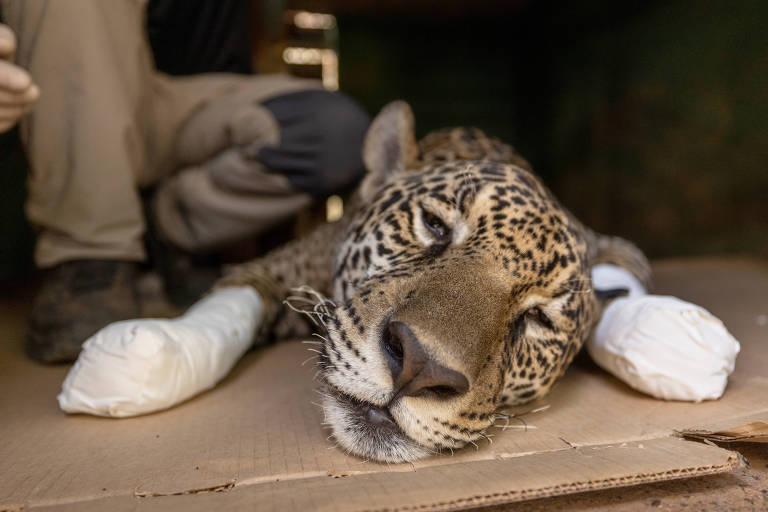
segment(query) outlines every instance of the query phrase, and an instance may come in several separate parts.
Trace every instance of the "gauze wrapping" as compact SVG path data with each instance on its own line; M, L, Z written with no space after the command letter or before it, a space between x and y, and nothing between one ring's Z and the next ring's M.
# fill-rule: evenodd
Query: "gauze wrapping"
M597 364L635 389L658 398L670 400L699 401L719 398L723 393L741 346L727 330L721 321L703 308L673 297L647 295L635 278L627 271L611 265L598 265L593 270L593 286L597 289L609 289L623 286L630 289L629 297L615 299L607 306L593 335L587 344L587 350Z
M70 413L86 413L103 416L124 417L149 413L173 406L213 386L226 375L251 345L255 331L262 320L264 302L252 287L230 287L215 291L191 307L184 316L174 319L140 319L123 321L111 324L96 333L84 343L82 352L63 383L58 399L61 409Z

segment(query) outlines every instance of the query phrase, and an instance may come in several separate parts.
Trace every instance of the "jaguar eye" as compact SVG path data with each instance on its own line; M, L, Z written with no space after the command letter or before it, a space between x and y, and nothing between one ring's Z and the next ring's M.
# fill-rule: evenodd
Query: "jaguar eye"
M452 235L451 231L439 217L425 210L422 210L422 219L425 226L430 233L439 243L444 244L450 242Z
M528 309L525 314L526 319L533 321L546 328L550 330L554 330L554 325L552 321L549 317L539 306Z

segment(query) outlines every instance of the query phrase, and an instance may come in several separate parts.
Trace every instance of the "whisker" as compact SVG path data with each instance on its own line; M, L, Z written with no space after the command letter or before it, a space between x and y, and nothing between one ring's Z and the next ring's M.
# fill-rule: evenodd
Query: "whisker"
M317 355L315 355L308 358L301 363L301 366L303 366L308 362L312 360L318 359L321 356Z

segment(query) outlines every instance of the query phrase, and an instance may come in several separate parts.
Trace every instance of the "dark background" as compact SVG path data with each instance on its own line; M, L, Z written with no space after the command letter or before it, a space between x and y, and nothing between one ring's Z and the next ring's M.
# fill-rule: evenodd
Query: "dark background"
M332 12L338 18L341 89L361 102L372 115L389 100L403 98L413 106L420 136L434 128L453 125L473 125L514 145L531 163L566 206L593 228L633 239L651 256L738 253L768 257L768 2L749 0L608 2L486 1L329 0L280 2L271 0L258 4L264 19L286 7ZM30 270L32 235L23 218L24 173L21 154L12 133L0 138L0 278L18 276Z

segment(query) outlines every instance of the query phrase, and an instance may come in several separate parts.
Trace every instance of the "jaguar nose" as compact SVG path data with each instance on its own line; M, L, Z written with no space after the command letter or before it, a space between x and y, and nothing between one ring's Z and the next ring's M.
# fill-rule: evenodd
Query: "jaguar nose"
M413 331L406 323L398 321L390 321L385 329L382 338L383 351L387 360L394 384L395 396L417 396L431 394L437 398L446 399L455 397L464 393L469 389L469 382L463 374L439 363L429 356Z

